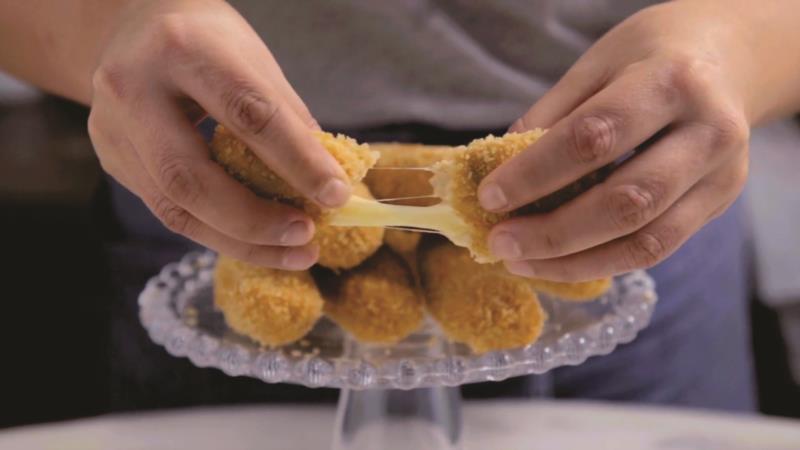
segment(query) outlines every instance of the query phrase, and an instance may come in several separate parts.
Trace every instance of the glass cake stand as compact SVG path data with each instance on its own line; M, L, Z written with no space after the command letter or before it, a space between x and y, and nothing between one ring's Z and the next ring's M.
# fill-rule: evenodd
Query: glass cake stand
M649 323L657 299L653 281L644 271L633 272L616 278L610 291L594 301L585 303L563 302L541 294L542 305L550 317L541 336L534 344L512 350L475 354L463 345L449 342L432 322L427 322L418 332L401 342L390 346L360 344L329 321L322 319L304 340L279 348L265 348L230 330L213 304L212 277L215 255L209 252L187 254L181 261L169 264L149 281L139 298L140 319L152 339L174 356L187 357L198 367L216 367L229 375L254 377L270 383L293 383L311 387L332 387L341 389L332 449L338 450L412 448L439 449L460 449L461 426L459 385L529 374L541 374L559 366L580 364L591 356L609 354L619 344L629 342Z

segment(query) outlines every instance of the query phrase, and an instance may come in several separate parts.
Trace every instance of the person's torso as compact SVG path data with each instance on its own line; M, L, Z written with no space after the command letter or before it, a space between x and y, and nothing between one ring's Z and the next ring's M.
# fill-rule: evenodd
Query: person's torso
M392 123L426 123L450 128L491 129L505 127L525 112L572 64L604 32L637 10L658 2L646 0L409 0L391 2L366 0L308 0L300 2L277 0L232 0L231 2L256 29L273 53L291 83L323 126L352 128Z

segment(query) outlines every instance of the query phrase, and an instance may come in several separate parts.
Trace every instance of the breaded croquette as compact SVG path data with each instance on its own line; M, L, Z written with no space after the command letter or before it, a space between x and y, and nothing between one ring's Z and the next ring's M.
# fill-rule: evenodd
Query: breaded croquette
M537 279L529 279L529 283L533 289L539 292L553 296L560 300L571 301L588 301L596 299L605 293L611 288L612 282L610 277L582 282L568 283Z
M526 280L502 275L491 265L482 265L475 262L467 250L448 243L433 243L420 251L420 275L426 299L427 309L450 340L467 344L476 353L523 346L534 342L541 334L546 317L537 297Z
M431 181L436 196L452 207L459 216L467 225L469 236L456 239L444 234L456 243L465 242L475 260L482 263L498 261L491 253L488 246L488 235L494 225L511 217L510 213L496 213L488 212L480 206L477 196L477 191L482 179L495 169L536 142L545 132L539 129L520 133L508 133L501 137L490 136L472 141L464 151L433 166L434 175Z
M336 227L323 224L318 226L314 238L319 247L319 253L318 264L333 270L349 269L356 267L379 249L384 239L384 227ZM353 185L353 195L369 199L373 198L369 190L364 183L359 182Z
M404 256L408 255L409 257L413 256L421 240L422 234L418 232L406 230L389 229L385 231L384 238L384 243L396 253Z
M243 143L222 126L218 126L211 144L212 156L219 163L233 176L262 197L290 204L304 210L314 219L316 230L314 241L320 246L320 264L333 269L341 269L354 267L374 253L382 244L382 230L377 227L332 228L328 223L328 212L322 210L312 202L307 200L269 168ZM314 134L341 165L354 187L354 196L371 198L366 186L357 184L377 160L377 153L372 151L368 147L342 135L335 136L319 131Z
M259 267L223 256L219 256L214 273L214 303L222 312L229 327L235 331L251 338L265 346L277 346L293 342L307 334L322 315L323 300L309 272L286 271Z
M379 199L402 199L392 202L395 204L413 206L428 206L438 203L439 199L432 197L433 191L430 181L433 173L429 170L425 170L443 159L451 157L461 151L465 147L432 146L417 144L387 143L370 143L370 148L378 152L379 157L375 167L389 169L369 171L364 179L374 196ZM412 170L393 170L407 168Z
M211 143L212 157L225 168L229 173L262 197L280 201L305 209L307 213L315 217L320 214L319 208L310 201L306 199L260 160L246 145L232 134L223 125L218 125ZM361 181L372 166L376 163L378 156L377 152L371 151L368 145L357 143L354 139L341 135L335 136L327 132L315 131L314 135L328 152L333 156L342 167L351 183Z
M361 342L376 343L392 343L401 340L419 328L424 318L424 302L415 287L412 273L401 258L388 249L383 248L357 268L342 273L322 283L326 315Z

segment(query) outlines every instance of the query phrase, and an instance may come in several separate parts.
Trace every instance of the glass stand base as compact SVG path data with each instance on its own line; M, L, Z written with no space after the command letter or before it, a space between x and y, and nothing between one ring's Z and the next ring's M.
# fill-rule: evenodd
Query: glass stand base
M340 393L332 450L401 450L414 449L447 450L461 450L461 434L462 426L460 393L457 387L440 386L408 390L378 389L358 390L342 389Z

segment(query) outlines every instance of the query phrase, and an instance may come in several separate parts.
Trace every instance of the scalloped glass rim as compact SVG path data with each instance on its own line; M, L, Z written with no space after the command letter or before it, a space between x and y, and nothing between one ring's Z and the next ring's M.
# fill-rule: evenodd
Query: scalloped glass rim
M533 344L520 348L475 355L464 346L447 341L431 322L403 342L390 346L361 345L350 338L325 319L309 335L309 339L282 348L266 349L246 338L235 334L224 326L220 313L213 310L211 298L212 274L215 257L211 252L188 253L180 262L167 264L157 276L150 279L139 298L140 318L151 339L176 357L187 357L198 367L217 367L232 376L251 376L270 383L285 382L308 386L358 389L373 388L392 388L407 389L440 385L454 386L466 383L503 379L514 376L543 373L560 366L581 364L590 356L609 354L620 344L630 342L649 322L657 299L653 280L642 270L616 277L612 288L606 295L590 303L560 302L542 295L542 302L550 317L542 337ZM198 307L212 320L204 322L197 319Z

